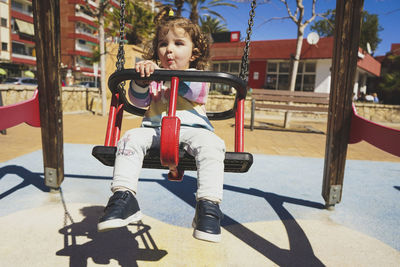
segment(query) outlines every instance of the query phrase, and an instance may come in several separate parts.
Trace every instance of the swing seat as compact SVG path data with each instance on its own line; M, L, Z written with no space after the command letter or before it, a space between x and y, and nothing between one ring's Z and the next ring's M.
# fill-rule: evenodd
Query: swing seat
M224 162L225 166L224 171L227 172L243 173L248 171L251 166L253 162L252 154L245 152L226 152ZM92 151L92 155L102 163L107 166L114 166L115 160L116 150L117 148L113 146L95 146ZM144 159L143 164L143 168L162 169L169 169L161 164L160 159L160 151L157 149L150 149L147 153ZM179 151L179 169L191 171L195 171L197 169L194 157L190 155L181 148Z
M228 110L220 112L207 112L207 117L211 120L223 120L235 117L235 152L226 152L224 162L225 166L224 168L225 172L233 172L240 173L247 172L253 163L253 157L251 153L243 152L244 143L243 139L244 119L244 102L247 91L246 85L243 80L236 76L231 74L207 71L197 71L157 70L149 77L140 77L140 74L134 69L123 69L112 74L109 79L108 85L113 95L111 105L105 145L93 147L92 155L102 163L107 166L114 166L116 151L116 145L118 141L121 128L123 110L142 117L147 110L132 105L128 100L124 89L121 83L128 80L144 80L169 81L172 77L176 77L183 81L207 82L224 83L236 89L236 95L233 107ZM168 167L161 164L159 149L151 149L146 153L143 163L143 168L168 169ZM178 168L181 170L197 170L195 158L182 149L179 149L179 163Z

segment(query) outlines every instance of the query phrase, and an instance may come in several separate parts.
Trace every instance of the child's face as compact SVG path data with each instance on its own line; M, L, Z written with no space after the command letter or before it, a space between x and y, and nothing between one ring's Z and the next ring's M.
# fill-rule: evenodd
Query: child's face
M193 43L188 33L184 29L179 27L171 28L166 35L160 37L157 49L158 53L158 58L160 59L162 67L166 69L175 70L184 70L189 68L190 62L195 59L192 54L193 48Z

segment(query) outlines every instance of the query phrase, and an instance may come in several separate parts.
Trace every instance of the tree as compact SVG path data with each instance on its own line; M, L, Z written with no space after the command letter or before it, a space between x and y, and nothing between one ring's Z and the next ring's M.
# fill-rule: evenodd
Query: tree
M367 47L367 43L369 43L372 51L375 51L377 47L382 40L379 37L379 32L384 29L379 25L379 20L377 14L370 14L366 11L362 11L362 20L360 40L360 47L367 51L368 51ZM325 37L334 35L335 10L328 10L325 19L317 21L311 26L311 30L315 31L321 36Z
M186 0L186 1L190 6L190 14L189 18L193 23L198 24L199 24L199 15L200 11L201 13L205 12L212 15L217 17L225 21L225 19L222 15L217 12L212 10L212 8L218 7L220 6L224 6L237 8L236 4L226 2L223 0L212 0L208 2L209 1L203 0Z
M200 25L202 32L210 34L220 32L225 32L229 30L226 28L226 24L222 23L221 22L218 18L213 18L207 15L208 16L200 17Z
M381 77L378 78L379 83L378 88L381 92L380 98L382 99L385 104L400 104L400 55L392 54L388 54L385 58L382 63L382 72Z
M280 0L286 7L289 17L297 26L297 35L296 50L292 62L291 71L289 81L290 81L289 88L290 91L294 91L298 69L301 51L303 42L304 32L307 25L313 21L317 15L315 11L316 1L318 0L312 0L312 10L311 17L307 20L305 20L305 9L303 4L303 0L296 0L296 10L293 14L288 4L287 0ZM284 125L285 128L289 126L290 113L286 111Z
M151 11L143 2L137 1L127 1L125 9L125 27L126 39L129 44L133 44L138 45L149 39L152 35L154 31L154 15ZM112 30L109 32L110 36L115 37L119 35L120 27L120 10L116 9L111 10L113 11L108 11L106 15L106 26Z

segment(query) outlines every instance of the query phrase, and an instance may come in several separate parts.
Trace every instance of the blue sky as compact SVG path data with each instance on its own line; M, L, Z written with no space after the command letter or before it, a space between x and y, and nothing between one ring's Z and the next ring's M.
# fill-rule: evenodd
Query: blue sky
M274 17L277 18L287 17L287 12L284 4L277 0L271 0L269 4L258 4L256 11L256 15L253 29L252 40L296 39L297 28L293 21L289 19L283 20L272 20L266 23L264 23ZM392 43L400 43L400 0L364 0L364 9L371 14L377 14L379 19L379 25L385 29L378 34L382 41L373 55L383 55L389 51ZM239 9L227 7L218 8L214 10L220 13L226 20L226 24L229 31L241 30L241 35L244 39L246 33L248 18L249 20L250 2L241 3L235 2ZM336 0L317 0L316 13L322 13L329 9L336 9ZM303 3L306 8L306 20L310 17L311 12L310 5L312 0L304 0ZM305 30L306 36L310 31L310 25ZM294 7L295 0L288 0ZM292 12L295 10L292 7Z

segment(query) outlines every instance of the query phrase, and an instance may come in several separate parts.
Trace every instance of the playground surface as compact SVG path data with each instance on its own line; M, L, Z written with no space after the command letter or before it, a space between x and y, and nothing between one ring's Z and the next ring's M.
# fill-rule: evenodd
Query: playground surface
M1 266L288 266L397 266L400 261L400 210L398 205L400 198L400 159L363 142L349 146L345 171L342 201L332 210L324 209L324 201L321 194L326 135L319 133L307 133L295 131L262 130L245 130L245 150L254 154L254 163L249 172L243 174L225 173L224 198L221 208L225 215L222 225L222 242L218 244L199 241L192 237L191 221L194 214L196 182L196 172L186 172L182 183L166 181L166 171L143 169L140 180L138 198L141 209L145 216L141 223L101 234L96 231L96 223L111 193L109 189L113 168L104 166L91 156L92 146L103 144L107 118L88 114L70 114L63 117L65 178L60 191L51 191L44 186L40 130L23 124L7 130L7 135L0 135L0 230L2 237L0 248ZM216 133L224 139L228 150L233 151L233 120L214 122ZM325 132L326 123L315 121L293 121L292 126L297 129L304 127ZM139 125L141 119L131 116L124 118L122 131ZM273 124L282 121L263 119Z

